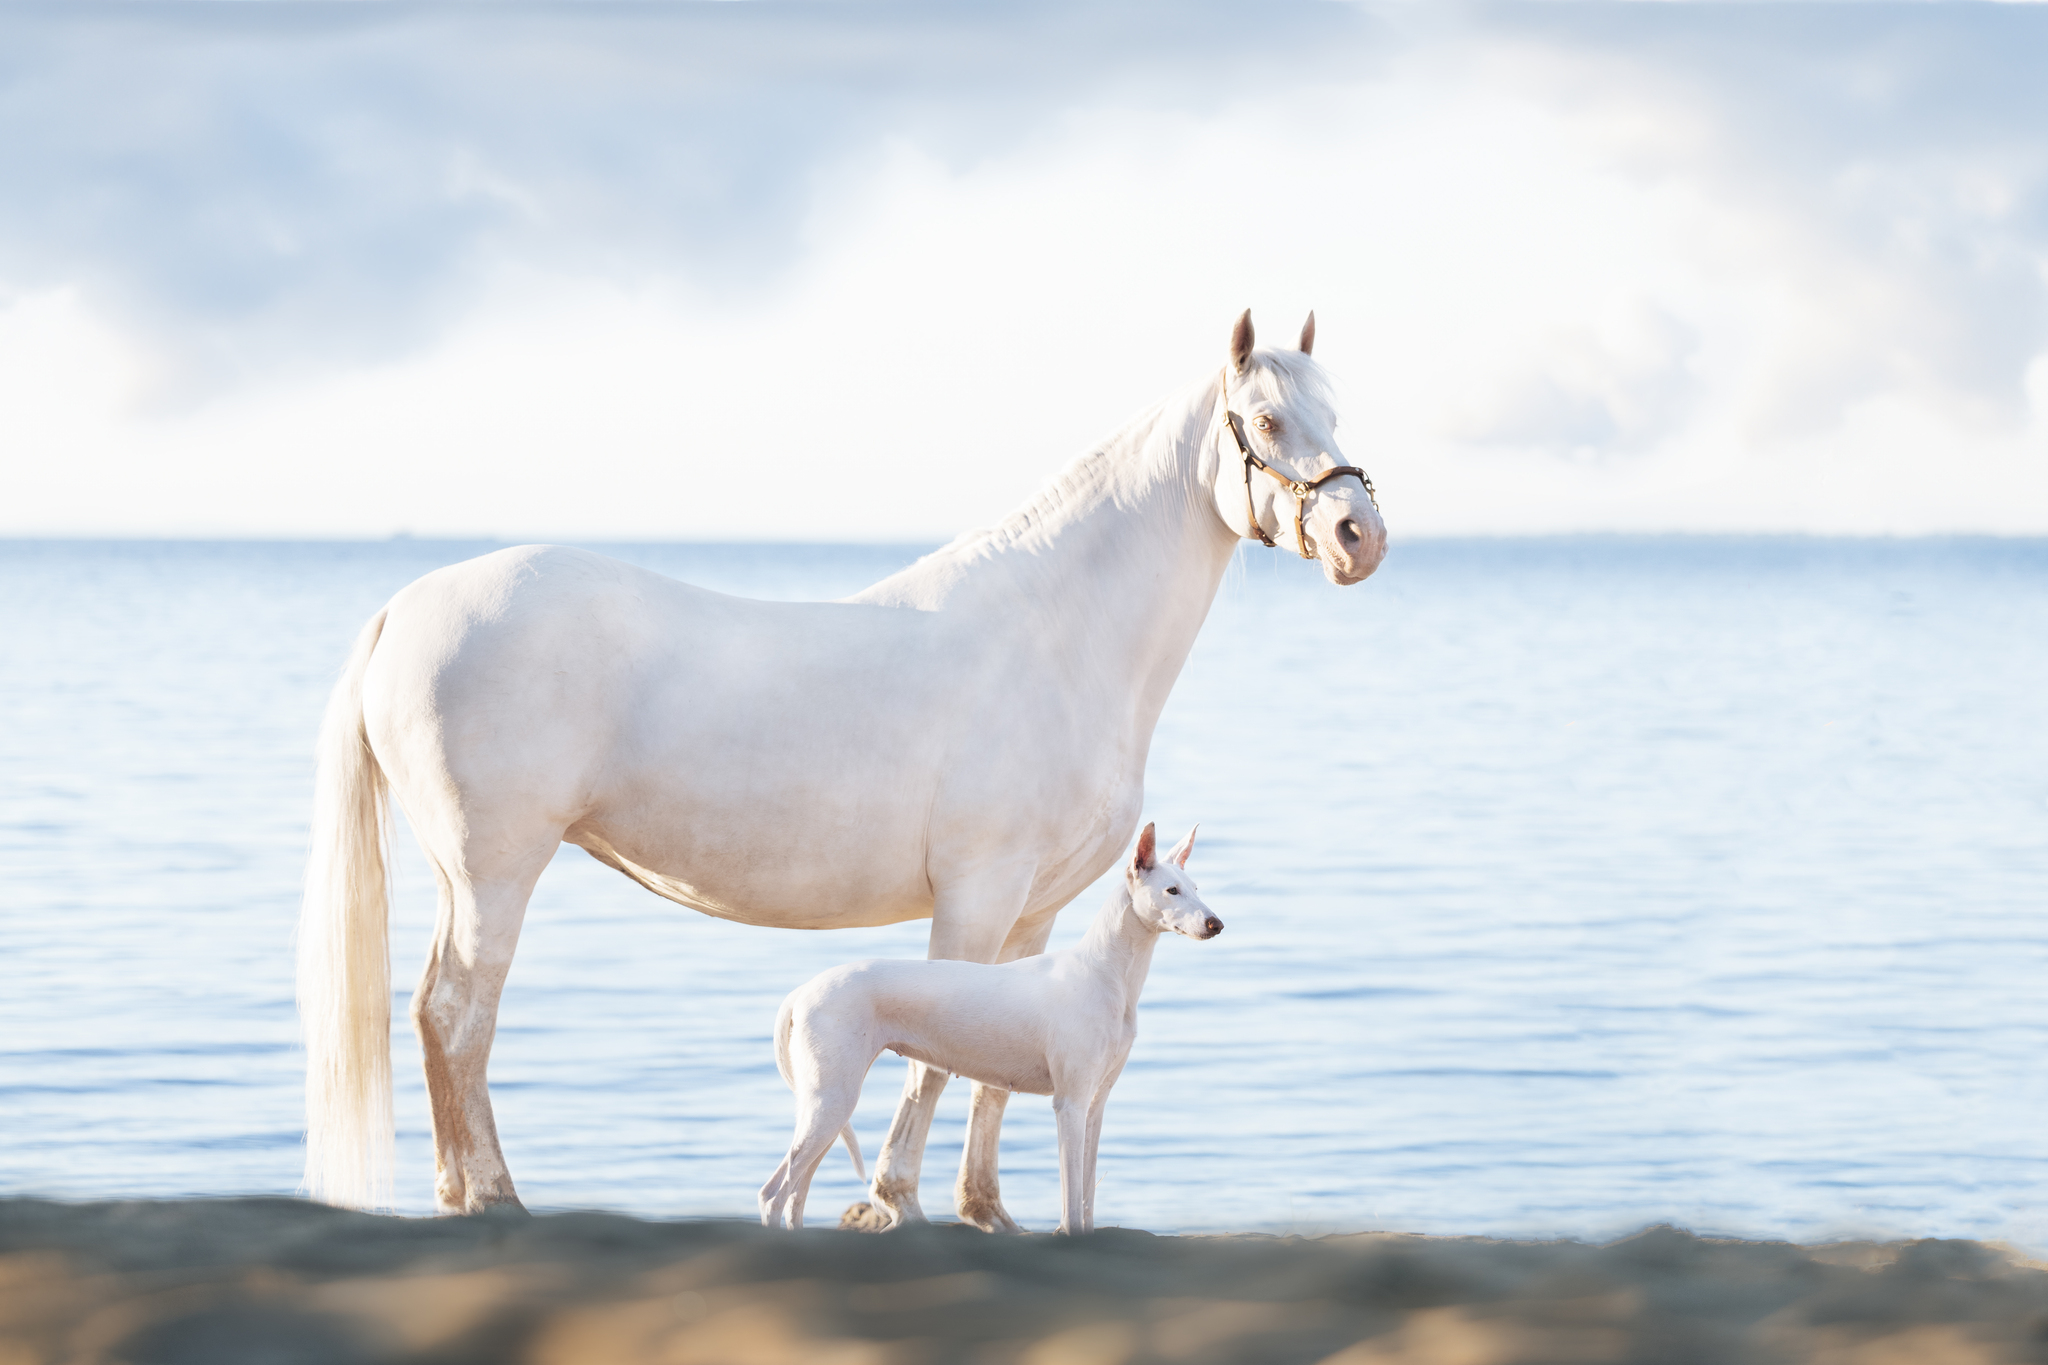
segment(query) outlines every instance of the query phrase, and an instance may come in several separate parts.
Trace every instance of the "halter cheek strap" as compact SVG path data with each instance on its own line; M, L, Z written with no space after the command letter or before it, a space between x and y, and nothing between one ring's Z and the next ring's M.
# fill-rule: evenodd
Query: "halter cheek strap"
M1289 478L1259 458L1251 449L1240 418L1230 407L1228 396L1228 369L1224 373L1221 401L1226 423L1243 457L1243 473L1247 504L1247 523L1251 533L1267 547L1276 547L1277 542L1264 529L1258 515L1252 489L1252 472L1255 467L1279 482L1293 495L1296 502L1295 526L1299 556L1306 560L1315 558L1306 545L1304 518L1308 499L1324 482L1352 474L1359 478L1374 506L1378 507L1374 485L1364 470L1354 466L1335 466L1306 481Z

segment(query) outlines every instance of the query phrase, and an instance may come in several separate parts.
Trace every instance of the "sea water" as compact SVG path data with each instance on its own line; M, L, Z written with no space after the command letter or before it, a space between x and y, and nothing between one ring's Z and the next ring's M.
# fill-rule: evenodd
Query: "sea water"
M1735 1236L1939 1235L2048 1240L2048 542L1566 539L1398 543L1375 579L1342 591L1286 556L1251 553L1230 574L1157 729L1145 808L1169 839L1202 822L1191 871L1229 930L1214 942L1163 942L1102 1139L1100 1221L1163 1230L1245 1228L1604 1237L1659 1219ZM403 541L372 544L0 543L0 1193L90 1198L293 1191L303 1155L291 951L320 711L357 628L401 585L491 546ZM730 925L678 908L565 848L536 893L500 1016L491 1087L510 1168L530 1206L745 1217L788 1140L793 1105L773 1065L768 1033L780 998L821 968L860 957L921 955L925 924L813 934ZM656 570L727 592L783 599L842 596L912 560L919 547L600 546ZM392 933L400 1207L431 1208L431 1154L417 1048L404 1014L434 914L424 860L401 827ZM1057 1170L1048 1102L1023 1095L1010 1104L1001 1167L1007 1204L1028 1227L1057 1221ZM925 1208L947 1216L968 1095L959 1081L945 1094L926 1162ZM885 1055L855 1122L871 1156L885 1130L905 1064ZM862 1192L835 1151L811 1196L824 1222ZM1073 943L1107 892L1105 880L1061 915L1053 944Z

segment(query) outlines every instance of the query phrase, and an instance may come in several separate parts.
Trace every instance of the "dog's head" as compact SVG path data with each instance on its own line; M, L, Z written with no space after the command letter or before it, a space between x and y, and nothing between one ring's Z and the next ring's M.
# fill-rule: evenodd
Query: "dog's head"
M1126 870L1126 879L1135 913L1154 932L1176 932L1198 940L1213 938L1223 931L1223 922L1204 904L1186 870L1196 831L1192 828L1178 846L1163 858L1157 857L1155 825L1149 823L1141 830L1134 854Z

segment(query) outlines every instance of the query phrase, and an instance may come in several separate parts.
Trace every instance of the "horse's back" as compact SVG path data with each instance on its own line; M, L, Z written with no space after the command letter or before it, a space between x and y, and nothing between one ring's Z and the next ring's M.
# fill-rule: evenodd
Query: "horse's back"
M916 661L916 614L835 604L762 602L709 591L589 551L557 546L526 546L504 550L429 573L393 597L374 663L385 696L420 704L429 696L445 720L458 723L445 737L452 748L471 731L498 743L501 715L603 718L610 728L652 725L667 735L716 704L760 701L764 689L800 687L825 670L843 687L857 680L863 653L893 673Z
M445 840L530 849L564 836L658 893L714 915L754 923L818 928L895 922L932 913L935 886L992 867L991 877L1029 876L1033 903L1060 904L1112 859L1136 796L1143 749L1123 741L1120 720L1035 633L1015 631L999 612L858 602L770 603L709 592L585 550L537 545L505 550L428 574L393 598L364 692L371 743L415 825L441 814Z
M493 650L516 649L524 660L551 647L566 653L586 654L594 641L612 637L627 645L650 611L686 612L694 605L708 607L723 596L590 551L553 545L517 546L435 570L402 589L388 605L389 620L418 634L421 643L450 663L460 662L465 669L489 666Z
M402 767L432 749L449 780L463 786L489 782L536 769L561 773L581 769L609 743L619 718L619 694L643 651L647 597L658 577L591 552L553 546L522 546L435 570L401 590L387 607L385 627L365 681L365 723L381 762Z
M503 842L551 827L660 892L713 914L765 923L882 923L930 913L924 869L925 820L946 743L931 614L851 604L759 602L707 591L588 551L539 545L502 551L428 574L393 598L366 692L365 721L409 811L451 798L464 808L450 826L485 826Z

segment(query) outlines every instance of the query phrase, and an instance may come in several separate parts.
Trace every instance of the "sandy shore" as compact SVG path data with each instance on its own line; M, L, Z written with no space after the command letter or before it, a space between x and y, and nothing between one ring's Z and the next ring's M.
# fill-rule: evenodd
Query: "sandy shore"
M617 1361L688 1365L878 1365L882 1362L1066 1365L1185 1362L1477 1365L1601 1362L1906 1365L2048 1360L2048 1273L1996 1247L1961 1240L1792 1246L1712 1240L1660 1227L1606 1246L1367 1234L1318 1238L1164 1237L1113 1229L1082 1238L998 1238L947 1225L882 1235L830 1230L785 1235L734 1222L653 1223L607 1214L420 1220L374 1217L283 1199L77 1204L0 1200L0 1363L80 1365L340 1365L371 1361L445 1365L608 1365Z

